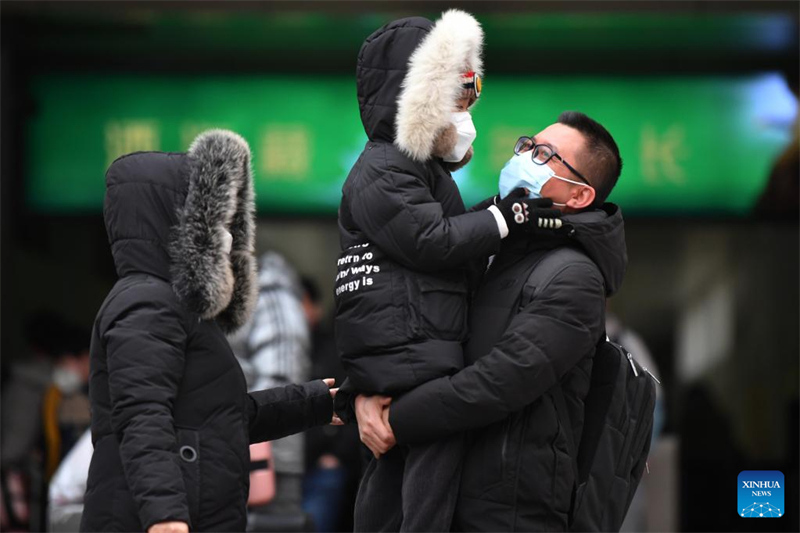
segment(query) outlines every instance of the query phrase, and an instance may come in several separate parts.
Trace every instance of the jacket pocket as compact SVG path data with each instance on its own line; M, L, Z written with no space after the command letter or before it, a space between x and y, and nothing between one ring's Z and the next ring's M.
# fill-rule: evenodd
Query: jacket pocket
M447 340L461 341L466 337L467 323L467 290L466 281L460 273L454 273L455 280L442 278L420 278L419 282L420 296L420 322L426 337Z
M200 501L199 503L201 478L200 475L200 443L199 434L197 430L186 428L176 427L176 433L178 445L178 453L186 491L192 528L197 528L199 513Z
M461 489L465 496L509 504L511 500L513 485L508 478L513 467L510 447L512 422L510 417L504 420L482 429L475 434L475 439L469 447L463 471Z

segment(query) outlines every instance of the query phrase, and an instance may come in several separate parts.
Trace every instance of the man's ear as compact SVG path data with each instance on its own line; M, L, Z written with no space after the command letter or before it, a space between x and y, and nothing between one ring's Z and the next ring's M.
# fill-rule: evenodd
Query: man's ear
M566 203L568 207L578 210L584 209L592 205L596 197L596 193L593 187L583 186L578 186L573 189L572 195Z

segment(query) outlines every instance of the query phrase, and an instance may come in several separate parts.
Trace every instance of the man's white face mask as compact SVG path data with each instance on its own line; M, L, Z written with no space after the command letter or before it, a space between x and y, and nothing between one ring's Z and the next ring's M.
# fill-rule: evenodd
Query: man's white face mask
M575 185L590 187L589 185L557 175L547 164L538 165L534 163L529 152L525 152L511 157L501 171L498 185L501 198L505 198L511 191L519 187L527 188L529 192L528 199L542 198L541 191L544 185L551 179L557 179ZM552 202L557 206L564 206L567 204Z
M233 238L231 233L226 230L221 230L223 231L222 238L222 248L224 253L230 255L232 248L232 244Z
M457 134L457 141L455 146L451 152L442 159L447 162L460 162L464 157L477 135L471 116L470 112L453 112L451 116L451 122L456 126Z

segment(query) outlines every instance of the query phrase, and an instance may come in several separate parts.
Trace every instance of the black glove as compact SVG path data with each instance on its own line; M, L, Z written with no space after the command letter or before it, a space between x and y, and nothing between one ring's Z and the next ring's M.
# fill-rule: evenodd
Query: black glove
M544 198L532 199L526 198L527 194L523 188L517 188L510 192L504 199L497 201L496 205L500 210L507 224L510 234L529 231L535 229L558 229L563 226L560 218L562 214L560 210L552 208L553 203L551 199Z

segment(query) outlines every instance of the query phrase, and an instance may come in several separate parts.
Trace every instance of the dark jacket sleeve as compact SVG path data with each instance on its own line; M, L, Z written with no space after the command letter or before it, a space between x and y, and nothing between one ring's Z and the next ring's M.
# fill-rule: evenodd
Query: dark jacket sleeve
M597 340L602 332L605 300L603 282L599 272L589 265L568 265L553 277L549 284L513 318L505 333L488 354L455 375L427 382L394 401L390 407L390 423L399 444L410 444L439 439L452 433L485 426L523 408L537 399L560 380L564 374L595 349Z
M249 405L248 409L250 444L277 439L303 431L312 427L330 423L333 415L333 403L328 386L321 379L300 385L291 385L263 390L249 393Z
M110 397L112 403L111 424L119 442L120 454L128 487L137 504L141 523L145 530L155 523L166 521L182 521L190 523L186 492L179 462L172 410L183 373L187 334L175 301L165 294L164 288L147 282L122 293L108 306L102 338L106 348Z
M334 405L334 410L341 420L346 423L356 423L355 406L355 399L358 393L349 378L346 378L340 387L335 398Z
M468 260L492 254L497 251L501 241L500 233L494 215L486 210L449 217L444 216L441 204L434 199L429 188L421 178L398 170L390 170L383 173L367 186L357 191L350 201L351 212L354 221L370 240L394 260L408 268L419 271L432 271L460 267Z
M484 210L485 210L494 205L496 205L496 200L499 195L495 195L485 199L482 201L474 205L467 210L468 213L478 212Z

